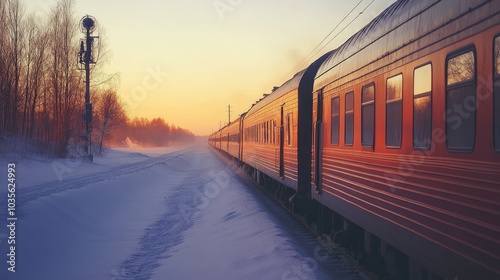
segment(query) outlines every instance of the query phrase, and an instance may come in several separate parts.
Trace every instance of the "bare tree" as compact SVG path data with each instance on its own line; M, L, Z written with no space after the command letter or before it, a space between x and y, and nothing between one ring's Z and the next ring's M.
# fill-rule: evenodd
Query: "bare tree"
M7 38L6 25L6 4L5 0L0 0L0 26L3 26L0 29L0 73L3 73L0 76L0 133L6 130L7 121L8 115L8 91L7 93L9 80L8 79L8 67L6 50L7 48Z
M30 104L31 106L29 115L30 117L30 121L28 131L29 137L34 138L35 136L34 128L35 126L35 116L37 107L41 107L39 104L41 103L40 92L43 92L46 64L46 50L48 45L47 38L47 34L45 30L39 25L35 25L35 39L33 43L33 63L32 61L33 70L30 78L32 85L32 99Z
M118 73L108 74L104 72L104 66L110 62L112 57L112 53L107 44L107 38L105 28L102 26L98 26L98 34L99 38L96 40L94 40L93 53L93 60L98 63L93 64L90 70L91 74L92 88L98 88L107 87L116 88L120 82L120 77Z
M36 38L36 28L35 19L32 14L28 19L26 23L25 29L26 33L26 48L25 55L21 58L26 61L24 62L25 68L24 91L24 97L23 112L21 130L21 134L26 136L28 132L27 125L29 109L32 95L31 79L33 66L34 46L35 46L34 42Z
M7 28L9 31L10 51L10 55L12 59L13 73L13 88L12 95L13 99L9 99L12 103L10 106L11 111L10 120L10 125L9 130L15 133L18 128L18 117L17 115L21 98L20 82L22 69L22 59L24 52L24 43L23 39L24 31L24 24L23 20L24 12L24 7L22 6L22 2L15 0L9 0L8 3L7 24Z
M111 132L115 128L119 125L126 123L126 115L122 105L119 100L116 91L108 89L99 95L96 108L97 110L96 115L97 115L99 138L99 153L102 153L103 142L109 137Z
M49 45L50 55L50 64L51 96L53 124L49 127L53 128L53 134L51 138L55 139L57 154L62 155L66 154L66 147L70 139L76 135L77 126L80 114L83 107L81 74L78 70L75 57L77 52L78 42L76 35L77 27L77 21L73 14L73 1L69 1L62 0L57 5L51 16L50 21L52 25L49 36L51 40Z
M122 145L130 141L136 144L149 147L153 147L168 146L168 145L183 142L188 142L194 140L194 134L187 130L167 123L163 118L155 118L151 120L144 118L135 118L123 125L118 127L113 133L113 144L118 145Z

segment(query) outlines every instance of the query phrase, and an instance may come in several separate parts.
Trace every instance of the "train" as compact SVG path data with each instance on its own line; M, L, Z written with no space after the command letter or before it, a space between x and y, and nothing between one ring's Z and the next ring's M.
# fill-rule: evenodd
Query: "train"
M213 149L230 157L262 186L306 221L327 241L344 247L351 256L383 279L500 279L500 0L398 0L340 46L326 53L286 82L261 98L235 120L209 136L208 143Z

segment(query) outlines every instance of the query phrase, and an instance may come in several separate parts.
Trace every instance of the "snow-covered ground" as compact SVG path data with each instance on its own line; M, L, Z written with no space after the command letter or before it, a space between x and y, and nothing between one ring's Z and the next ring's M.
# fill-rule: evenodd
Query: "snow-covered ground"
M7 211L8 159L0 159L0 279L106 279L295 279L361 279L357 272L340 255L327 255L314 238L283 210L263 194L239 170L215 156L204 141L193 145L162 149L122 149L109 151L106 156L96 158L94 163L75 160L20 160L16 162L15 273L8 271L10 250Z

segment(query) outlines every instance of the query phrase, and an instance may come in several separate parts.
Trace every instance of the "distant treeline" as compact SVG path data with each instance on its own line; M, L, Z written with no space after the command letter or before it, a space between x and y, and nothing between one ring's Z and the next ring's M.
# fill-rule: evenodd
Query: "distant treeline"
M131 145L138 145L152 147L166 146L172 144L182 143L194 141L195 135L191 132L185 129L173 125L169 125L163 118L155 118L151 120L143 118L136 118L118 127L111 133L110 141L110 145L120 146Z

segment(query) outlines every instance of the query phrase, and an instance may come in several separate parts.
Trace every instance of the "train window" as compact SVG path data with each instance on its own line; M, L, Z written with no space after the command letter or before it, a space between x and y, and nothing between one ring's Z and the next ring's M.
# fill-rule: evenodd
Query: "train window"
M266 141L266 136L264 134L265 132L264 123L261 123L260 126L260 141L261 143L265 143Z
M276 122L277 121L273 120L273 143L276 144L277 140L276 134L277 130Z
M275 144L275 121L273 120L271 120L271 131L270 129L271 135L271 143L274 144Z
M268 121L269 135L269 143L274 143L273 134L274 130L273 125L273 121L271 120L272 121Z
M432 77L432 68L431 64L426 64L426 65L419 67L414 70L413 115L413 148L426 150L430 149L431 141L432 118L431 115Z
M272 130L271 121L267 121L268 133L268 143L272 143Z
M268 122L268 131L269 139L269 143L273 143L273 128L272 123L273 121L271 120L269 121Z
M270 143L270 138L269 127L270 129L269 121L267 121L265 122L266 138L266 143Z
M386 97L386 147L394 147L398 148L401 147L402 119L402 74L392 77L387 80Z
M269 142L268 140L269 143L273 143L273 134L272 121L270 121L272 120L268 121L268 134L269 140L268 138Z
M256 131L255 126L254 124L251 128L252 142L256 142Z
M260 143L265 143L265 139L266 141L264 133L265 132L264 129L264 123L262 123L258 126L260 126Z
M261 135L261 143L265 143L266 138L265 123L261 123L260 125Z
M497 36L494 41L494 67L495 71L494 76L494 136L495 150L500 152L500 36Z
M261 136L260 125L261 124L257 124L255 125L256 133L256 143L260 143Z
M338 96L331 98L331 144L334 145L338 145L339 143L340 117L340 105L339 96Z
M264 133L264 143L268 143L268 123L266 122L263 123Z
M268 121L269 125L268 123L269 133L268 131L269 135L269 143L273 144L274 142L274 131L273 120Z
M268 137L269 142L267 143L273 143L273 135L272 120L268 121L268 136L269 138Z
M468 51L459 53L447 58L446 71L447 75L446 90L446 140L447 148L451 151L472 151L474 145L475 135L475 123L476 119L475 115L476 107L475 67L475 58L474 51L470 50Z
M344 137L345 145L353 145L354 131L354 92L350 92L346 93L345 98L345 133Z
M362 92L362 125L361 123L362 129L362 134L361 136L362 146L373 147L374 139L375 117L375 100L374 102L375 92L374 85L373 84L363 87Z
M257 143L259 142L259 129L257 124L255 125L254 126L254 135L255 139L254 142Z
M272 130L273 140L273 144L276 144L276 122L274 119L272 122L272 128L273 126Z
M287 116L287 143L290 147L292 145L293 129L293 120L292 113L289 113Z
M254 142L257 143L258 141L258 127L259 126L255 125L253 127L254 132L253 130L254 136Z
M260 128L260 124L256 124L255 127L255 133L256 141L254 142L259 143L260 143L260 137L261 139L260 133L261 135Z
M266 122L262 122L264 123L261 123L262 139L262 143L267 143L267 137Z
M269 142L270 144L273 143L273 130L272 121L267 121L267 134L269 138Z
M266 143L266 137L267 139L266 130L265 122L264 122L262 123L261 124L261 134L262 136L261 141L262 143Z

